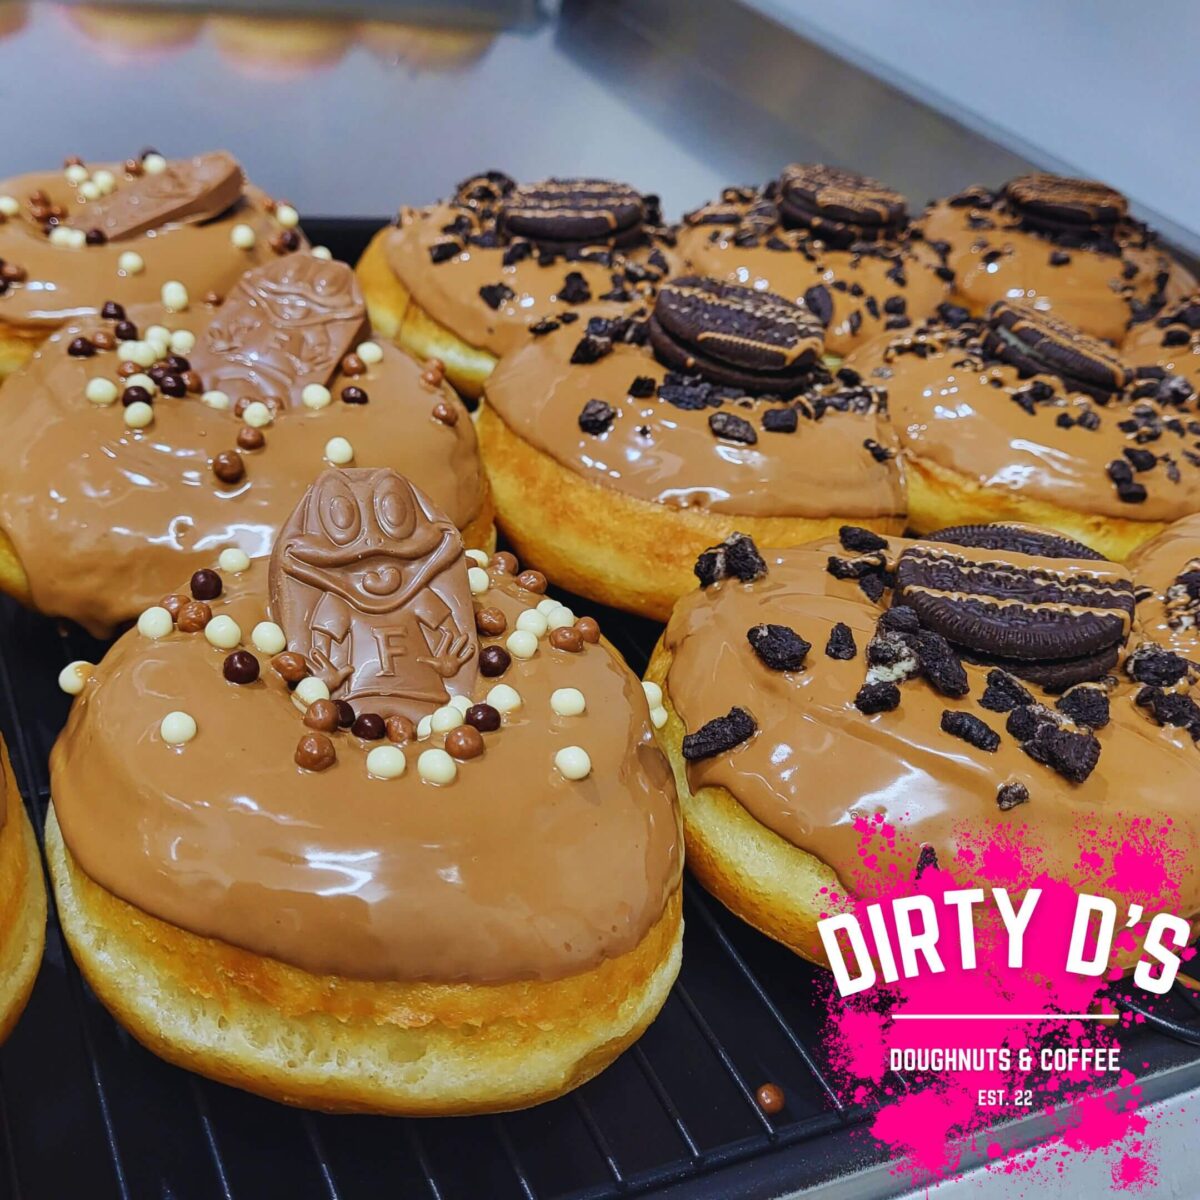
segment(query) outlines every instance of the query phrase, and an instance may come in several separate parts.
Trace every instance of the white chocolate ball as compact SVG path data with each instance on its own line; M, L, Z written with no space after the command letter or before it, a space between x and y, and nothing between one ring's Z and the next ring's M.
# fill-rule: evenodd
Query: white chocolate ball
M114 189L115 191L116 181L114 174L108 169L102 168L93 173L92 179L102 195L106 195L111 194Z
M160 734L164 742L173 746L181 745L191 741L197 734L197 725L195 719L188 713L177 710L169 713L163 718L160 724Z
M565 779L576 781L586 778L591 773L591 759L585 750L578 746L569 746L561 749L555 754L554 761L556 767Z
M570 627L574 625L576 618L572 610L566 606L560 605L549 613L547 617L547 624L550 631L560 628Z
M236 574L242 573L250 567L251 561L244 551L235 547L230 547L221 551L218 560L219 569L226 572Z
M327 261L332 260L332 252L328 247L321 245L311 247L310 254L315 258Z
M166 169L167 161L162 155L155 153L151 153L146 155L142 160L143 171L147 174L154 175L162 173Z
M458 769L455 761L444 749L432 748L422 752L418 759L417 767L420 777L427 782L439 785L449 784L456 778Z
M432 733L446 733L463 724L465 715L455 706L450 704L438 708L431 716L430 727Z
M461 695L451 696L448 703L464 715L472 705L472 701L469 696Z
M138 275L143 271L145 266L144 261L140 255L133 251L126 251L121 253L118 259L118 272L127 276Z
M186 288L182 282L173 279L164 284L161 291L162 304L170 311L174 312L185 311L189 304L189 296Z
M488 574L482 567L473 566L468 569L468 582L471 593L477 595L485 593L490 588L490 580Z
M229 396L225 392L218 390L211 390L203 393L201 397L202 402L212 409L219 410L228 410L231 406L231 401Z
M213 617L206 625L204 629L204 637L214 646L221 649L230 650L238 646L242 639L242 630L236 621L228 615L222 614Z
M244 249L250 249L254 247L257 241L257 236L253 228L247 224L241 223L234 226L230 232L230 241L235 248Z
M148 368L153 365L157 357L154 347L147 341L139 340L120 343L117 348L118 358L122 361L132 362L139 366Z
M65 248L78 249L86 244L86 238L84 232L67 226L60 225L53 228L49 238L50 244Z
M331 403L332 397L330 390L322 384L312 383L304 387L301 394L301 399L304 406L309 409L315 411L325 408Z
M85 396L91 402L98 405L109 405L116 401L118 389L114 382L105 378L97 377L89 380L85 389Z
M20 205L16 198L9 195L0 195L0 214L7 218L17 216L20 212Z
M275 213L275 217L279 224L285 228L294 228L299 222L299 215L296 209L290 205L285 204L276 206Z
M383 358L382 348L376 343L372 341L365 341L357 346L355 352L357 356L364 364L369 366L378 364Z
M525 660L533 657L537 653L538 640L535 634L526 630L516 630L508 636L505 642L505 647L514 658Z
M489 556L482 550L471 548L465 549L465 555L479 567L486 568L489 561Z
M278 624L270 621L263 621L256 624L251 634L251 641L254 647L262 653L269 655L274 655L282 652L286 647L286 638L282 629Z
M516 620L516 630L528 632L534 635L535 639L546 634L548 626L547 618L541 613L534 609L527 609L519 614Z
M140 429L148 426L153 422L154 411L151 405L142 401L136 401L124 408L123 420L126 426L133 429Z
M98 199L101 194L99 187L94 181L88 179L79 184L79 196L85 201L93 201Z
M78 185L89 178L89 173L87 168L81 164L71 164L65 168L64 174L67 181L73 185Z
M586 702L583 693L578 689L571 687L557 689L551 694L550 701L552 710L559 716L577 716L586 711Z
M553 612L557 609L563 607L561 602L551 597L547 597L536 604L536 610L548 619Z
M254 428L263 428L269 426L273 420L271 409L263 402L256 400L247 405L242 414L242 418L245 424Z
M355 456L351 443L345 437L334 437L327 442L324 451L324 457L331 463L335 465L346 465L352 462Z
M668 719L668 713L664 706L659 705L650 708L650 717L652 724L655 729L660 729L665 725Z
M141 372L139 372L125 378L124 383L125 388L136 386L141 387L153 395L157 393L158 389L157 385L149 375Z
M171 332L165 325L151 325L144 331L142 339L156 350L160 356L164 356L169 348Z
M522 699L519 693L512 687L506 684L497 684L490 689L486 697L486 702L502 714L514 711L522 705Z
M194 350L196 343L196 336L191 330L181 329L171 332L169 343L169 348L173 353L186 356Z
M63 668L58 675L58 684L62 691L70 695L78 695L83 689L87 681L92 675L95 669L94 664L85 660L75 660Z
M402 749L392 745L374 747L367 755L366 763L368 774L375 778L386 780L400 778L406 771L406 759Z
M321 680L314 676L308 676L298 682L293 693L293 699L303 710L317 700L330 698L328 686Z
M143 636L152 640L157 640L170 634L174 628L174 622L169 611L165 608L160 606L152 606L143 611L138 618L137 625L138 632Z
M416 733L419 740L425 740L430 736L431 730L431 716L427 714L419 719L416 729Z
M652 708L657 707L662 705L663 697L661 686L655 682L649 681L643 681L641 685L648 704Z

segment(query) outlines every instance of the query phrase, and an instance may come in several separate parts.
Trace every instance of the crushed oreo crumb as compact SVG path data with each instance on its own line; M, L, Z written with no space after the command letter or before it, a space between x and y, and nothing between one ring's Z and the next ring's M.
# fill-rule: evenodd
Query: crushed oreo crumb
M747 630L747 639L759 660L770 669L778 671L795 671L801 668L812 645L786 625L763 623Z
M839 540L842 547L848 551L859 553L867 553L887 550L889 545L887 539L870 530L860 527L844 525L839 528Z
M631 397L641 399L648 398L654 395L656 390L656 381L650 376L638 376L629 384L628 393Z
M838 621L833 627L825 647L825 654L831 659L847 661L856 657L857 648L853 633L848 625Z
M1000 736L984 722L970 713L953 710L944 710L940 722L943 731L963 740L977 748L990 753L998 749L1000 742Z
M914 872L914 879L919 881L927 870L939 870L939 865L937 855L933 846L929 844L923 844L920 850Z
M1126 659L1124 666L1126 674L1137 682L1160 687L1173 687L1188 674L1190 663L1181 656L1151 643L1142 643Z
M762 423L764 430L771 432L793 433L798 425L798 413L794 407L766 409L762 415Z
M1094 684L1081 684L1070 689L1056 700L1056 708L1078 725L1085 726L1093 730L1105 727L1110 722L1110 705L1107 691L1101 686Z
M590 399L585 404L579 415L578 423L581 430L592 435L598 435L607 431L616 415L614 409L607 403L598 399Z
M732 413L724 411L715 411L708 418L709 427L714 436L747 445L757 444L757 433L749 421Z
M586 280L580 272L573 271L566 274L563 285L558 289L557 298L560 302L575 305L585 303L591 299L591 292Z
M479 295L491 309L498 310L504 302L515 295L514 291L504 283L497 283L483 286L479 289Z
M997 794L997 805L1001 811L1009 811L1018 806L1029 801L1029 792L1027 786L1016 781L1003 784L999 788Z
M684 736L682 743L682 754L689 761L704 759L727 751L748 740L756 731L756 723L745 709L734 705L726 715L712 719L695 732Z
M867 715L894 710L899 706L901 697L899 687L889 681L862 684L854 700L855 707L861 712Z
M722 579L733 577L743 582L752 582L764 576L767 572L766 564L749 535L734 532L720 544L703 551L696 561L694 571L702 587L707 587Z
M1035 704L1034 696L1015 678L1003 670L993 669L988 674L984 692L980 699L980 704L988 710L998 712L1008 712L1018 707Z

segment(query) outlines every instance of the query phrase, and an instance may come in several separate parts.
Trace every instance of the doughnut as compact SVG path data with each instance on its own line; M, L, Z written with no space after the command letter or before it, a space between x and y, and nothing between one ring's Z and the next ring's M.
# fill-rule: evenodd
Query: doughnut
M488 29L469 29L437 26L382 19L361 21L358 27L358 36L363 46L390 66L403 65L415 71L448 72L465 70L475 65L490 49L498 36L496 31Z
M921 534L949 525L1019 521L1057 530L1118 561L1171 522L1200 509L1200 459L1196 447L1200 426L1194 418L1195 391L1185 380L1167 377L1162 369L1138 367L1112 346L1023 301L996 301L981 320L959 305L944 305L938 316L908 332L877 340L845 360L869 384L886 390L889 411L901 443L908 481L909 527Z
M830 353L840 356L885 331L908 328L933 312L949 295L949 273L935 251L911 234L905 197L881 182L843 169L817 164L791 164L778 179L758 188L727 188L719 198L686 215L679 233L679 253L691 271L775 292L809 308L826 326L826 346Z
M124 162L87 164L71 157L61 170L22 175L0 182L0 378L26 362L46 336L109 298L124 305L156 302L169 285L181 284L197 297L226 293L247 268L263 264L304 244L291 206L278 205L246 182L241 166L227 152L212 152L185 159L166 159L152 150Z
M312 478L330 463L402 467L445 509L472 547L490 549L495 536L472 421L438 369L423 367L370 330L361 293L350 267L301 252L268 260L234 280L223 301L208 303L182 289L154 303L125 306L112 299L54 334L0 392L0 410L12 447L0 462L0 588L42 612L74 619L101 637L158 602L193 571L212 568L223 553L255 558L269 555L278 530Z
M1057 533L1011 524L959 527L928 539L888 538L848 525L836 539L760 552L761 572L749 580L725 563L697 564L702 586L680 600L651 659L645 680L652 701L664 709L656 733L672 762L683 812L687 863L702 884L739 917L816 963L824 960L816 922L835 900L863 892L861 821L884 823L897 832L872 869L906 878L925 861L953 869L958 886L987 885L961 838L1023 826L1027 843L1043 848L1050 877L1078 882L1082 824L1097 823L1118 843L1142 819L1173 823L1171 837L1185 864L1171 911L1190 921L1200 917L1200 818L1193 800L1200 781L1200 665L1159 629L1161 606L1147 610L1146 581L1161 593L1167 574L1200 580L1200 528L1192 521L1190 541L1164 535L1128 569ZM1086 890L1128 903L1093 876ZM1200 605L1188 591L1189 620Z
M336 64L350 47L353 37L353 24L332 18L234 13L212 13L207 20L208 32L222 55L247 74L266 77L286 76Z
M790 545L827 535L848 519L890 533L904 529L905 498L895 435L886 418L882 396L848 368L832 374L822 361L824 328L810 311L772 293L708 278L683 275L660 286L652 309L628 305L621 316L593 316L584 323L550 330L503 360L488 381L477 427L500 523L519 552L565 588L628 611L665 620L675 599L691 588L696 555L741 529L768 545Z
M137 1039L171 1062L276 1100L329 1110L444 1115L521 1108L559 1095L596 1074L639 1036L661 1007L680 966L682 839L671 774L654 741L648 697L595 624L547 597L540 573L520 570L512 555L465 551L453 522L405 478L388 469L349 468L321 473L282 527L271 558L221 576L204 622L138 622L86 676L51 758L53 812L47 823L48 858L65 936L96 995Z
M139 59L144 65L150 53L179 49L195 41L204 24L204 17L197 13L177 12L113 5L73 4L61 10L66 19L80 32L97 43L113 57L128 61Z
M941 251L954 277L955 301L980 316L997 300L1025 301L1096 337L1119 343L1132 317L1151 313L1196 285L1191 273L1161 246L1155 232L1129 215L1128 202L1120 192L1095 181L1038 173L1015 178L997 191L975 186L932 204L916 224L929 245Z
M574 323L594 305L612 307L649 294L655 284L671 271L674 235L663 227L657 196L642 195L626 184L594 179L553 179L522 185L498 171L464 180L449 200L424 209L402 208L395 224L377 233L357 265L373 324L417 357L440 359L452 384L466 397L478 397L498 358L559 324Z
M8 1036L27 1002L42 959L47 913L40 858L32 827L25 812L6 749L0 744L0 1044Z

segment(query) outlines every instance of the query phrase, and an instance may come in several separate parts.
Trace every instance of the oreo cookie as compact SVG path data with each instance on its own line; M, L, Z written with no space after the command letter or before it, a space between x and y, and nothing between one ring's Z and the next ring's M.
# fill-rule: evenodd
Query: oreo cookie
M907 548L897 560L894 600L915 610L924 628L937 632L965 650L995 658L1034 662L1085 658L1115 647L1125 638L1131 623L1135 602L1133 585L1126 577L1099 578L1093 573L1072 568L1056 569L1050 566L1018 566L1000 559L978 561L949 547L925 543Z
M778 295L703 277L685 276L661 285L649 323L649 339L659 359L674 369L700 373L709 381L757 393L792 394L807 384L823 345L823 327L804 309Z
M1112 672L1119 658L1120 644L1115 644L1094 654L1064 659L1025 660L966 652L965 657L974 664L997 668L1031 683L1052 694L1060 694L1077 685L1102 680Z
M1079 233L1092 232L1110 237L1115 225L1128 215L1128 202L1122 194L1100 182L1042 173L1033 173L1011 180L1004 189L1005 196L1016 214L1033 229L1053 233Z
M818 164L793 164L783 170L778 187L778 202L781 219L786 226L807 228L830 245L847 246L856 242L885 240L896 237L907 223L907 203L905 197L877 180L844 169Z
M929 535L924 540L999 551L1010 551L1043 558L1107 561L1103 555L1080 542L1058 534L1019 524L994 523L990 524L952 526Z
M1102 401L1127 387L1134 380L1134 371L1107 344L1028 304L997 300L988 311L983 339L984 349L995 357L1016 367L1025 375L1048 374L1058 376L1069 388Z
M639 237L647 213L643 196L628 185L595 179L551 179L540 182L515 186L501 200L498 224L505 235L524 237L541 246L560 247L601 243L618 246L628 245Z

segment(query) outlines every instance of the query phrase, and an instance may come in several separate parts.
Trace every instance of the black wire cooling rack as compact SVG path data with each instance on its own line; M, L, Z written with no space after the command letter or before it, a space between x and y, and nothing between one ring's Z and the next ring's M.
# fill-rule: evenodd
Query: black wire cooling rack
M73 967L52 910L45 960L29 1009L0 1054L0 1200L264 1200L365 1200L383 1195L426 1200L611 1200L652 1194L665 1200L763 1200L811 1187L855 1198L898 1194L905 1181L889 1176L886 1157L865 1131L869 1109L838 1102L820 1037L824 1013L813 968L733 918L689 880L685 887L685 955L680 978L655 1024L611 1068L567 1097L525 1112L489 1117L423 1120L313 1114L277 1105L172 1068L141 1048L108 1016ZM55 683L60 667L72 658L97 659L105 647L4 600L0 602L0 721L23 795L40 832L48 801L47 756L70 704ZM1192 997L1177 996L1122 1039L1123 1059L1158 1095L1200 1076L1200 1051L1185 1041L1200 1036L1200 1010ZM644 668L660 628L560 594L579 614L591 613L637 672ZM363 223L311 225L315 240L352 260L374 227ZM755 1104L755 1090L768 1081L784 1089L786 1108L769 1116ZM1163 1016L1175 1024L1177 1037L1155 1025Z

